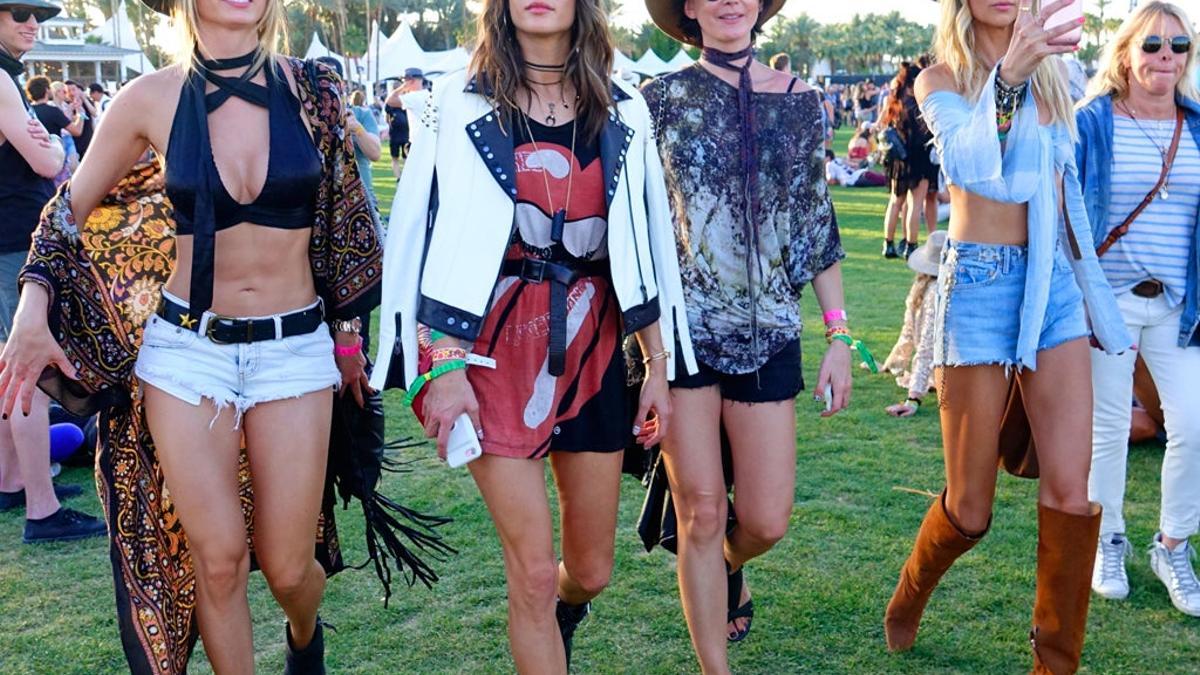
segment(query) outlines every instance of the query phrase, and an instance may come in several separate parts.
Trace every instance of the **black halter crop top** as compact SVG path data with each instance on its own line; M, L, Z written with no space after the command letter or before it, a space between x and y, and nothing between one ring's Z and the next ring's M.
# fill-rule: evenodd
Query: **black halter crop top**
M258 53L222 60L204 60L197 55L193 70L184 85L172 125L166 163L166 192L174 207L177 235L194 235L190 308L196 317L211 306L215 232L244 222L279 229L303 229L313 224L316 194L322 177L322 161L311 136L300 117L300 105L275 61L269 60L265 68L266 87L249 81L259 70L251 67L238 77L226 77L215 72L251 66ZM247 205L235 201L222 182L215 164L206 116L234 96L269 110L269 153L266 180L257 198ZM206 81L218 87L206 94Z

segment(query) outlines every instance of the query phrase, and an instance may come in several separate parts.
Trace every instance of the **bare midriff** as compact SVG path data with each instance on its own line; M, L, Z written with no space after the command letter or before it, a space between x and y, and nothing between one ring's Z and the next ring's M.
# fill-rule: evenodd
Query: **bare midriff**
M242 223L216 233L212 312L229 317L250 317L271 315L304 307L314 301L316 295L309 255L311 229L288 230ZM166 290L178 298L190 298L191 265L193 236L185 235L177 237L176 267L166 284Z

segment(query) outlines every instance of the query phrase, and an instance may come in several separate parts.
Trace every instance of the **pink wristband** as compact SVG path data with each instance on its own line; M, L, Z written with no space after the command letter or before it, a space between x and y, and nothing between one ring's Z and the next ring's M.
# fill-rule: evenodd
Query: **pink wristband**
M335 344L335 355L344 357L358 355L362 350L362 339L361 335L353 346L344 346Z
M823 318L824 322L827 326L835 321L847 321L848 317L847 312L843 309L829 310L823 314Z

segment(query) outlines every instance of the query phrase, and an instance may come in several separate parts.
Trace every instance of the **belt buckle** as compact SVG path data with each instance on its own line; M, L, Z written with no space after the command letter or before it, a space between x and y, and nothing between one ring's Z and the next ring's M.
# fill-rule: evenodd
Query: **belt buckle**
M532 258L524 258L521 275L522 279L530 282L539 284L544 282L546 269L547 265L546 261ZM531 269L536 271L531 273Z
M221 321L235 322L237 318L210 313L209 319L205 327L205 337L215 344L222 345L234 344L235 343L222 340L217 337L215 333L215 329ZM253 326L252 322L247 322L247 337L250 338L253 334Z

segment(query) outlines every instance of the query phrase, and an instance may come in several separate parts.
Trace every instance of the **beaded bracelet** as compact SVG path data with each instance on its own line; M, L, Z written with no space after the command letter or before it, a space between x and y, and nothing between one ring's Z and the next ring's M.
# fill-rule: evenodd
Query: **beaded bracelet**
M831 326L826 330L825 337L827 343L831 344L834 338L839 335L851 336L850 329L846 326Z
M1001 141L1005 140L1011 128L1016 113L1024 99L1029 85L1027 81L1014 87L1003 81L999 74L1001 62L997 62L994 88L995 88L996 119L998 136Z
M879 373L877 364L872 354L863 342L855 339L847 332L844 333L840 332L835 334L830 338L830 342L837 340L843 342L852 349L856 350L868 368L872 373Z
M462 370L466 368L466 360L457 360L455 361L448 361L434 367L429 371L420 375L410 383L405 399L405 405L411 407L414 401L426 384L444 375L457 370Z

